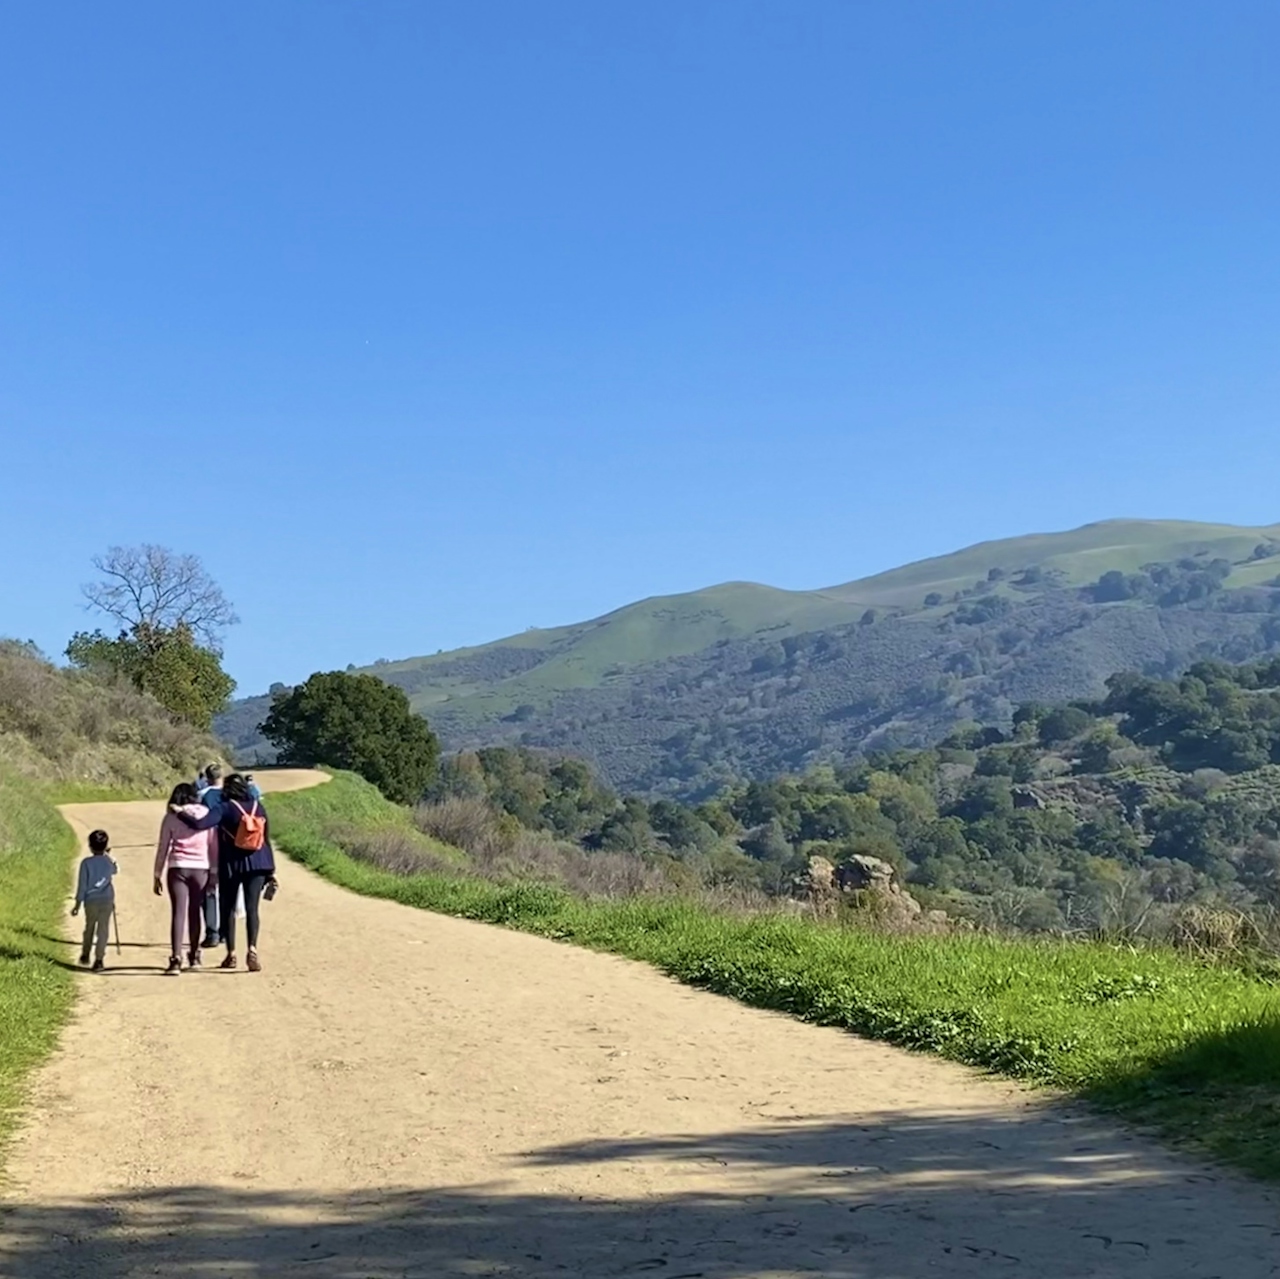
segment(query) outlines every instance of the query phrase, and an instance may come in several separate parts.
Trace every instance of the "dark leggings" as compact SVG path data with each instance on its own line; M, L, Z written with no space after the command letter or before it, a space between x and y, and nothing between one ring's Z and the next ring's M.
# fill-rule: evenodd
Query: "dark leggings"
M199 950L201 943L202 913L210 875L208 870L170 867L167 872L167 885L171 903L171 955L180 957L183 952L184 929L189 937L188 951Z
M259 932L259 903L265 885L271 877L267 872L231 873L221 878L219 890L223 937L228 953L234 953L236 942L236 926L235 907L238 890L243 885L246 916L248 946L250 950L256 948Z

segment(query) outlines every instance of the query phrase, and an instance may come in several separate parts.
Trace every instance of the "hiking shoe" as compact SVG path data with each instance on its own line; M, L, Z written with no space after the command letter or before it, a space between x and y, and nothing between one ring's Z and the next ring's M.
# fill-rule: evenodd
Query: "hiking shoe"
M92 972L100 972L104 970L105 966L103 959L94 959L92 966Z
M182 963L180 957L171 955L164 975L171 976L180 975L182 968Z
M261 963L256 952L251 950L247 956L247 967L250 972L261 972Z
M79 960L81 966L88 966L90 963L90 954L87 950L81 953Z
M189 952L188 957L188 966L193 969L202 968L202 958L199 950L194 950Z

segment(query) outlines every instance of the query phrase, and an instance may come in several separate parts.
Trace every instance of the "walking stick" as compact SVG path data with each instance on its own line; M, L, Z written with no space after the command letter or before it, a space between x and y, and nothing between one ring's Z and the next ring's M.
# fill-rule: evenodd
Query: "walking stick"
M122 954L121 944L119 936L118 922L118 918L114 901L113 904L112 916L113 920L113 926L118 956Z

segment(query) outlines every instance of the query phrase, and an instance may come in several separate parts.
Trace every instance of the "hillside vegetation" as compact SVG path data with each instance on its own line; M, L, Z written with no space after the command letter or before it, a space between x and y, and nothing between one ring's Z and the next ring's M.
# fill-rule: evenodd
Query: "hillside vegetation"
M221 757L222 749L212 735L193 728L123 680L102 678L90 672L56 667L27 644L0 639L0 769L54 786L68 799L102 790L130 794L159 794L180 777L190 778L199 767Z
M634 604L592 621L555 630L536 630L476 648L376 665L371 671L402 688L450 749L507 743L560 749L591 760L609 782L622 790L687 797L709 794L738 776L765 777L873 749L927 745L958 721L1007 722L1018 703L1098 696L1114 670L1171 675L1200 657L1246 660L1280 646L1280 525L1257 529L1163 521L1109 521L1069 532L991 542L840 586L800 593L740 582ZM248 699L219 721L220 732L248 759L265 746L256 730L270 706L267 699Z
M1280 1021L1274 987L1232 967L1203 965L1167 949L1079 942L1014 940L979 934L903 935L767 909L717 908L707 897L655 889L642 875L607 892L575 892L537 866L523 873L487 872L470 862L442 866L434 849L387 866L388 832L410 830L409 817L356 777L340 775L324 788L273 797L272 816L281 848L342 887L422 908L516 928L649 962L680 980L748 1002L1063 1089L1129 1116L1259 1175L1280 1178Z

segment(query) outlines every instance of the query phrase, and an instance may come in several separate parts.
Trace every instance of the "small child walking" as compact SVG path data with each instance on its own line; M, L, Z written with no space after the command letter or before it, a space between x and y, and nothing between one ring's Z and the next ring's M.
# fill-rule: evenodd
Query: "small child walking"
M107 832L95 829L88 837L90 854L80 862L75 901L71 914L77 916L83 904L86 916L80 963L86 966L90 961L90 949L94 947L93 972L103 971L114 904L113 876L119 871L116 862L109 856L110 842Z

